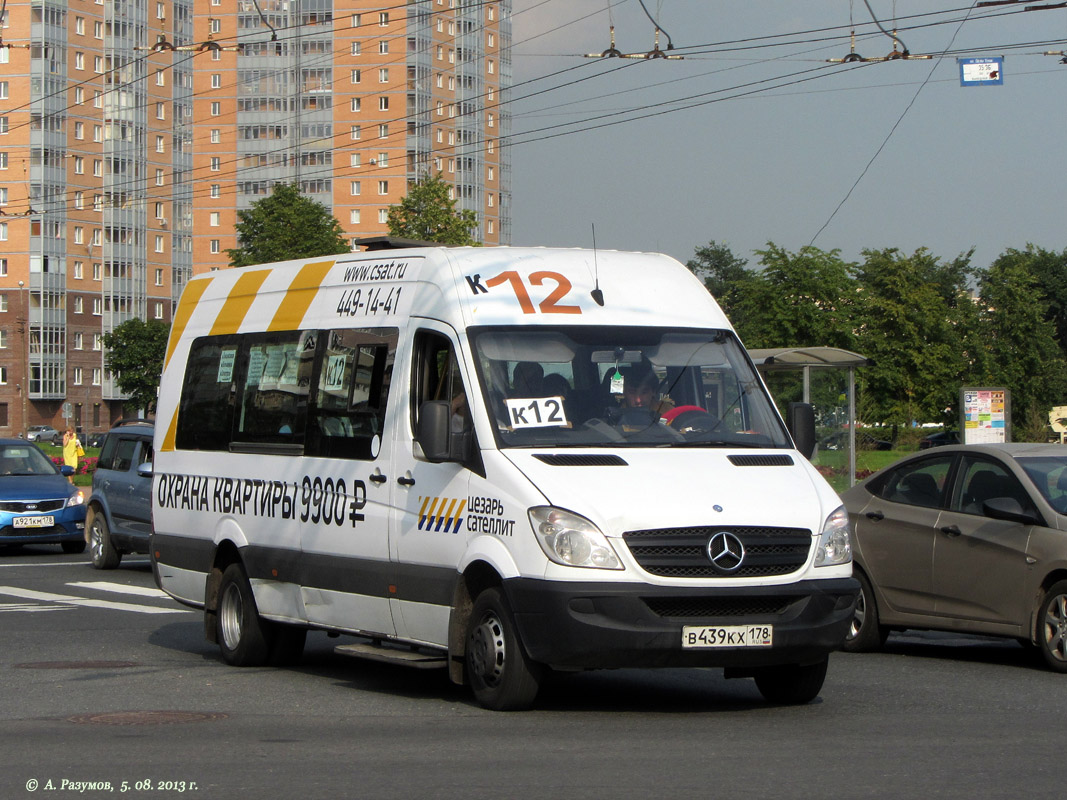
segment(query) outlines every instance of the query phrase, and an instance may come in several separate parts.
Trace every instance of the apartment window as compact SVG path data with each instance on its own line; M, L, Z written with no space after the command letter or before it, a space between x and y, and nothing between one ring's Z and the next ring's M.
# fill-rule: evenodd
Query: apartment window
M495 174L495 169L492 165L487 168L487 179L490 181L494 180Z
M210 245L209 249L212 254L218 254L220 251L220 240L216 239L210 240Z
M6 330L0 329L0 349L7 349L8 345L8 335Z
M350 182L350 196L359 196L361 193L361 181L355 180Z
M221 73L213 73L210 77L210 83L212 89L217 89L221 88Z
M93 281L100 281L101 279L102 268L101 263L97 262L93 262Z
M379 180L378 183L378 195L384 195L388 194L389 189L389 185L387 180Z
M163 302L154 302L154 315L155 319L163 319Z
M74 103L77 105L84 103L84 91L82 87L76 87L74 91Z
M487 203L488 207L492 208L495 204L494 197L493 193L487 193Z
M74 301L74 314L83 314L83 298L80 296L75 296Z
M377 156L377 162L379 167L387 167L388 165L389 157L387 152L379 152Z
M350 129L350 138L353 140L361 140L361 126L357 125L353 125Z
M494 153L495 147L495 142L492 138L487 141L487 153L491 154Z
M488 116L487 127L492 128L494 127L495 123L494 117L493 113L489 113Z
M102 315L103 306L102 303L102 299L98 297L93 297L93 310L92 312L94 316L98 316Z
M8 169L9 161L7 152L0 152L0 170L4 170Z
M0 294L0 312L6 312L9 310L8 305L8 294Z
M350 82L353 84L359 84L361 81L361 70L357 69L352 69L350 75Z
M351 55L355 56L359 56L361 53L361 42L357 41L353 41L351 44Z
M84 337L82 332L75 332L73 335L73 349L82 350L84 346Z
M73 239L75 244L84 244L84 230L82 226L74 226Z
M164 102L156 103L156 118L160 120L166 120L166 106Z
M0 222L0 241L8 241L8 222Z
M103 56L94 56L94 72L98 74L103 72Z
M351 27L356 28L360 27L361 23L361 14L352 14L350 19Z
M436 49L436 56L438 60L443 60L444 57L443 52L443 46L438 45Z
M387 27L389 23L389 12L379 12L379 18L378 23L380 27Z
M494 220L487 220L487 234L493 234L495 230Z
M494 47L495 45L495 36L493 33L489 33L488 36L488 46L490 47Z
M220 157L211 157L210 166L211 171L220 171L221 167L221 161Z
M95 246L100 246L102 243L102 231L99 229L94 229L92 235L92 244ZM96 205L94 197L94 206Z
M389 72L388 68L379 68L378 75L379 83L388 83L389 79Z
M157 153L165 153L165 137L157 134L156 139L156 149L155 147Z
M209 225L213 227L218 227L220 224L220 212L211 212L209 216Z
M378 127L378 138L387 138L389 134L389 128L388 124L380 124Z
M221 103L218 101L212 101L210 107L210 112L211 116L221 116Z
M444 116L444 105L443 101L438 100L436 103L436 111L438 116ZM440 130L438 133L440 134Z
M72 372L73 374L72 381L74 385L82 385L83 379L83 368L79 367L74 367Z
M361 153L350 153L350 167L361 167Z
M0 277L8 277L8 258L0 258Z
M163 186L165 182L164 179L164 169L155 169L155 185L159 186Z
M92 343L92 347L93 351L100 351L102 348L102 334L93 334Z
M74 261L73 266L73 277L76 279L83 279L83 262L79 261Z
M155 271L155 286L163 286L163 282L164 272L162 268L157 268Z
M379 46L378 50L379 54L389 54L389 44L388 40L382 40L379 42Z
M161 202L154 202L154 215L157 220L164 218L164 204Z
M85 70L85 60L84 53L78 51L75 55L75 70Z
M85 20L81 17L76 17L76 34L80 35L84 35L85 31Z
M93 177L102 177L103 173L103 167L101 159L94 159L93 164Z
M101 368L92 368L92 385L97 386L101 385L102 372Z
M0 99L8 99L9 85L7 81L0 81Z
M216 18L210 18L210 33L221 33L221 20Z
M8 201L8 189L5 187L0 187L0 206L7 205Z
M355 97L357 98L351 98L350 103L350 110L353 112L359 112L361 109L361 98Z
M389 108L389 98L384 96L379 97L379 111L387 111Z
M210 142L213 144L219 144L221 141L221 129L211 129L210 134Z
M155 241L155 253L164 253L164 237L161 235L155 235L154 239Z
M155 82L157 86L165 86L165 72L162 70L155 70Z
M487 70L488 74L495 74L495 62L490 58L487 62Z
M103 108L102 96L102 92L94 89L93 98L93 108Z
M350 212L350 224L360 224L361 220L361 209L351 209Z
M210 197L215 199L220 198L221 194L221 189L220 184L212 184L210 187Z
M388 224L388 209L384 208L380 208L378 211L378 220L379 224Z
M103 39L103 25L102 21L94 21L94 37L97 39Z
M212 55L211 60L216 61L221 61L221 49L217 50L212 50Z
M93 130L93 140L98 143L103 141L103 130L101 125L94 125Z
M157 2L156 7L156 13L157 19L163 20L166 16L165 11L165 6L162 2Z
M0 367L0 384L5 385L8 383L8 367ZM3 412L4 423L6 426L7 410L7 403L0 405Z

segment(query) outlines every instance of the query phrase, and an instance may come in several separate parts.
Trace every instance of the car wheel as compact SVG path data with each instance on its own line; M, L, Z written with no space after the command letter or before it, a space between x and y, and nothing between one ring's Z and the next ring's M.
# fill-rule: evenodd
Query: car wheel
M269 624L260 618L253 594L243 566L239 563L233 563L224 571L219 588L218 605L216 618L218 643L224 660L233 666L261 666L267 663L270 653L271 640Z
M88 514L87 522L91 564L95 569L108 570L116 568L121 560L121 555L116 549L111 539L105 516L96 509L90 508Z
M821 661L808 665L787 665L763 668L755 673L755 683L760 692L768 702L786 705L796 705L808 703L817 697L823 685L828 665L828 656Z
M66 541L61 543L62 551L66 554L76 554L84 552L86 548L86 543L83 539L75 541Z
M1040 607L1037 622L1036 640L1042 656L1047 666L1057 672L1067 672L1067 581L1059 581L1048 590Z
M521 710L531 706L539 689L542 667L528 659L519 639L511 612L500 590L493 588L482 592L475 601L468 625L466 641L466 666L467 678L476 700L484 707L495 710Z
M861 586L853 618L841 649L850 652L867 652L879 650L888 636L888 629L880 625L878 612L873 591L869 581L864 573L856 569L853 574Z

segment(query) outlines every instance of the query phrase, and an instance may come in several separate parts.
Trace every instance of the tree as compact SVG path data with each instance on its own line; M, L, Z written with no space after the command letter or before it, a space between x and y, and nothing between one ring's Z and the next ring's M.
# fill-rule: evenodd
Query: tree
M129 396L129 402L135 407L150 412L155 409L158 391L169 334L169 325L159 320L143 321L137 317L119 324L112 332L103 334L102 341L107 351L105 364L115 376L117 384L122 392Z
M1028 244L1024 250L1008 249L1000 258L1009 258L1026 263L1028 270L1035 278L1038 288L1046 302L1046 318L1052 322L1056 329L1056 337L1062 349L1067 355L1067 249L1058 253Z
M747 260L734 255L728 246L712 240L705 246L695 249L694 257L685 264L697 277L703 280L707 288L728 316L732 314L738 294L743 291L746 282L753 279L754 275L747 267Z
M983 371L984 354L976 339L977 313L966 286L971 275L970 252L945 264L922 247L909 257L893 248L863 251L865 261L857 271L859 286L854 324L857 335L856 349L874 362L859 372L859 383L869 397L879 421L905 425L916 419L941 420L945 409L957 405L959 387Z
M449 197L449 186L439 174L424 176L410 188L408 193L399 204L390 207L388 213L389 235L450 245L477 245L478 241L471 236L478 225L477 213L470 209L456 210L456 201Z
M350 248L344 237L340 224L325 205L302 195L296 184L277 184L269 197L254 203L249 209L239 211L236 227L239 247L225 251L230 259L230 266L239 267L292 259L325 256L349 252Z

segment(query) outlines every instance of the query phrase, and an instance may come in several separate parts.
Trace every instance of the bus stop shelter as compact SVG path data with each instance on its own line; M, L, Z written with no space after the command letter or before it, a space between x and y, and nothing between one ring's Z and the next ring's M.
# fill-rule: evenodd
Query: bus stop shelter
M812 403L812 371L827 370L845 371L847 407L844 422L847 439L848 460L847 471L848 487L856 483L856 438L855 434L856 412L855 387L855 368L870 364L871 360L860 354L840 348L826 347L792 347L784 348L752 349L748 351L756 367L765 378L772 372L789 371L799 372L802 380L801 400L806 403ZM840 423L835 419L835 426Z

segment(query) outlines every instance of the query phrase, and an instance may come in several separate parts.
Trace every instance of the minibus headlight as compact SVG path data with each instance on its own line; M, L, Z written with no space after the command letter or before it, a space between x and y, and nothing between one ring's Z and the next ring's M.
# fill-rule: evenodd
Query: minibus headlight
M844 506L839 506L826 520L818 540L815 557L815 566L828 566L845 564L851 562L852 558L851 536L848 515Z
M550 560L561 565L605 569L622 569L616 553L607 539L592 522L580 516L561 509L550 507L534 507L528 513L538 542Z
M66 507L72 507L84 504L84 493L82 490L78 490L73 494L69 496L66 502Z

